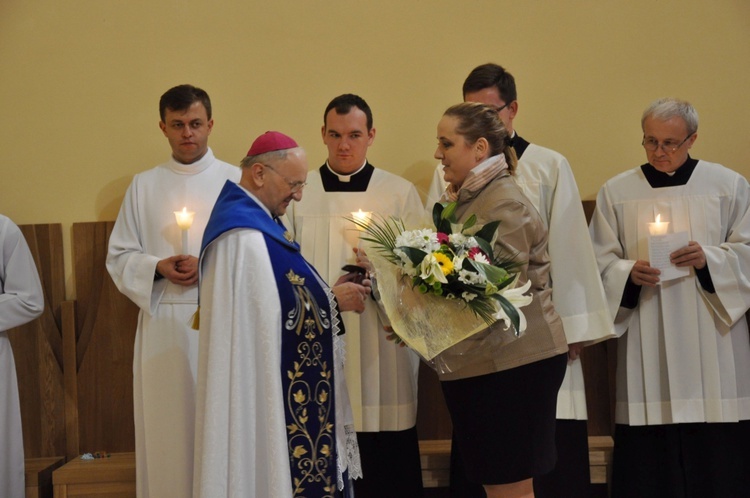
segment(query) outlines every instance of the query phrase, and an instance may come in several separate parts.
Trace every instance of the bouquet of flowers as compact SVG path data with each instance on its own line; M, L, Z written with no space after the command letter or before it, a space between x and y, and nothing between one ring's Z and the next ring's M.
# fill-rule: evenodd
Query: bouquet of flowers
M456 202L445 205L437 203L433 210L434 229L406 230L402 221L396 218L378 219L368 222L350 219L364 232L360 239L368 243L382 301L395 330L406 343L428 360L460 341L500 320L516 339L526 328L525 317L519 308L531 303L531 297L523 295L530 287L530 282L519 288L515 287L518 280L517 268L520 264L507 256L503 257L493 254L492 243L500 221L491 222L481 226L477 225L477 217L473 215L460 225L455 222Z

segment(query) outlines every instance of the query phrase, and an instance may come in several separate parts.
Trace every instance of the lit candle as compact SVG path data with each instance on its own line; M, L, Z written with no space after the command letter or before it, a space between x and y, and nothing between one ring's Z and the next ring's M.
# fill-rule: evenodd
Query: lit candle
M186 211L188 210L184 206L182 211L176 211L174 212L177 223L182 232L182 254L188 254L188 231L191 226L192 225L195 213Z
M358 222L358 227L360 230L364 228L360 225L364 225L368 226L371 218L371 212L365 212L360 209L357 210L359 211L351 213L353 219Z
M650 235L662 235L666 234L669 226L669 222L660 222L660 213L656 218L655 222L651 223L648 223Z

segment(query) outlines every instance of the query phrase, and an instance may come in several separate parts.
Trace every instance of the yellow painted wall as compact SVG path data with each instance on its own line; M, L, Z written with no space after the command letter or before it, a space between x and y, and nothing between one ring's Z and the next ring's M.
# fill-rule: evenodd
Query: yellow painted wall
M644 106L659 96L677 96L692 101L702 118L693 156L719 162L746 175L750 172L749 124L750 106L750 3L745 0L571 0L567 1L445 0L283 0L260 2L253 0L0 0L0 211L20 223L63 222L66 241L73 221L114 220L131 175L165 161L170 150L158 127L158 96L174 84L191 83L205 88L213 98L215 125L210 144L219 158L237 164L256 135L274 128L294 136L307 150L313 168L326 158L319 131L324 107L331 98L343 92L359 93L373 106L378 134L369 158L376 165L402 175L426 191L434 166L435 126L444 108L461 100L461 84L472 67L490 61L505 65L517 78L520 111L515 126L526 139L558 150L570 159L583 199L592 199L606 178L644 162L639 121Z

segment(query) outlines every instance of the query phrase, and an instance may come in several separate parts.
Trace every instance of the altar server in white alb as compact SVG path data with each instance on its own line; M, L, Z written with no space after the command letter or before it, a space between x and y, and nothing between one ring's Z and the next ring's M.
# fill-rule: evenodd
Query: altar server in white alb
M207 144L213 125L210 100L205 91L190 85L180 85L167 91L159 100L160 127L172 150L172 156L168 162L136 175L128 189L109 241L107 268L118 289L140 308L134 351L133 375L137 495L142 497L190 496L192 487L195 391L198 335L188 324L197 307L197 258L204 229L214 203L226 180L239 181L240 169L217 159ZM194 214L191 225L184 235L173 213L184 210Z
M549 250L554 307L562 319L566 339L570 347L566 374L558 394L556 443L558 458L555 470L549 474L534 479L534 488L537 498L585 498L590 492L586 399L583 372L579 353L583 346L614 337L613 330L576 182L570 166L565 157L555 151L530 143L516 133L513 123L519 109L514 76L497 64L488 63L474 68L465 80L463 87L463 101L481 103L494 107L511 136L511 142L518 158L518 165L513 178L540 214L549 232ZM454 497L484 497L482 487L465 481L459 459L454 453L451 465L451 490ZM442 165L438 165L430 189L426 206L430 212L447 185L443 177Z
M619 339L618 345L613 497L745 497L750 487L750 339L745 314L750 306L750 186L743 176L720 165L692 158L688 152L697 140L698 114L690 103L671 98L654 101L642 115L643 143L648 163L613 177L600 190L590 230ZM656 216L677 249L666 248L660 271L649 257L649 245L655 243ZM672 275L675 267L685 269L684 274Z
M6 331L24 324L38 317L43 311L44 305L43 292L34 260L26 241L19 228L7 217L0 215L0 497L25 497L24 476L24 452L18 389L14 359L9 339Z
M352 496L351 479L361 476L356 440L343 371L344 346L340 328L339 311L362 311L371 288L367 279L361 283L339 282L331 290L301 255L298 245L279 219L293 200L300 201L306 184L307 166L305 151L290 137L272 130L256 138L242 163L242 178L239 185L227 182L220 195L207 226L201 253L200 314L200 341L194 493L195 498L342 498Z
M422 221L422 204L415 187L408 181L396 175L374 167L365 156L376 135L370 106L360 96L346 93L333 99L325 109L322 138L328 149L328 160L317 170L310 172L304 198L290 207L288 220L304 255L328 281L334 281L344 273L342 266L356 263L355 249L358 245L359 231L354 223L345 219L359 216L365 219L376 216L401 218L408 226L417 227ZM396 343L394 335L385 329L387 317L379 315L377 303L368 298L364 313L359 315L348 313L343 315L347 339L346 372L363 464L364 479L354 482L357 497L417 498L423 494L419 452L416 428L418 357L408 348Z

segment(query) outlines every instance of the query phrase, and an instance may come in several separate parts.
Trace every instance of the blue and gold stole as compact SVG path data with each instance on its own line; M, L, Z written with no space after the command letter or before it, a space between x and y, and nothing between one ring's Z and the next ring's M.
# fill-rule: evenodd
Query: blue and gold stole
M201 256L208 245L224 232L237 228L248 228L258 230L263 233L275 275L282 313L280 374L282 379L290 470L294 497L334 497L337 483L333 342L330 305L326 291L320 284L318 276L302 257L298 246L281 224L271 219L265 211L237 185L228 181L219 196L204 233Z

